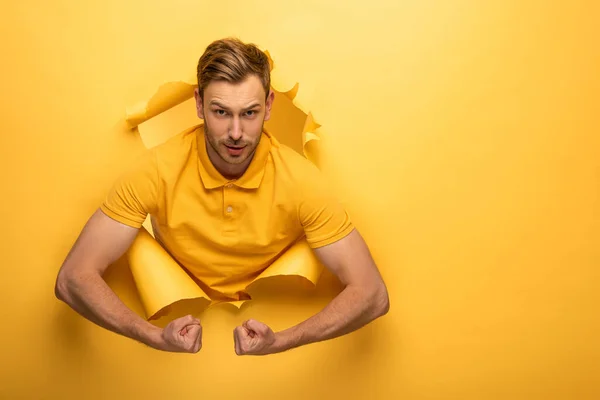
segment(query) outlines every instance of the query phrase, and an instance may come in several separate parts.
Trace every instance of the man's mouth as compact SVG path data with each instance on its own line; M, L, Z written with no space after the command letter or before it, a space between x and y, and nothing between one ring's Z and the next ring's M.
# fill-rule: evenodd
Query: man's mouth
M238 147L225 145L227 149L229 154L233 156L237 156L241 155L245 146Z

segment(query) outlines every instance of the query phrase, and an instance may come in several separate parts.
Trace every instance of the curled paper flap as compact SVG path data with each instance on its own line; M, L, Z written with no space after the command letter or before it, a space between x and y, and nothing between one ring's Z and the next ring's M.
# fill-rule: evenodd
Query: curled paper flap
M212 305L227 303L239 309L247 300L212 300L198 285L193 278L188 275L150 234L145 228L141 228L139 233L127 254L127 259L148 320L157 319L168 314L169 310L175 307L188 309L199 312ZM322 272L323 268L306 241L302 239L293 245L249 284L244 291L248 292L261 281L285 277L298 277L315 287Z
M237 301L213 301L210 306L210 307L217 306L223 306L234 307L234 308L239 310L243 305L249 301L250 300L241 300Z
M279 276L297 276L305 279L309 282L316 286L318 279L322 272L323 268L306 241L302 239L291 247L285 252L270 266L264 271L250 284L246 287L246 291L259 280Z
M211 299L191 278L184 270L149 233L145 228L141 228L136 238L127 253L127 259L143 306L148 319L155 319L161 316L165 308L184 299L195 299L199 308L203 309L211 303Z
M134 128L140 124L160 114L185 101L193 97L197 85L194 78L189 78L191 79L169 82L161 85L150 99L142 101L126 109L126 121L129 127Z
M296 97L298 92L299 86L299 85L297 82L293 87L293 88L283 93L287 98L293 101Z

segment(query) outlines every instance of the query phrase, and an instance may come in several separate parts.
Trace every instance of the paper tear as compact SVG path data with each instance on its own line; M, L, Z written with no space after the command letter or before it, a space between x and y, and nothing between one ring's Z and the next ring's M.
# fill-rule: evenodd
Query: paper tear
M146 229L142 227L127 254L127 260L143 306L146 316L148 320L155 320L166 316L174 307L191 309L198 313L211 306L224 303L232 305L239 309L248 300L224 299L212 299L195 281L166 251L152 236ZM318 280L324 268L304 238L293 245L249 284L245 287L244 292L248 294L259 281L274 280L280 277L294 276L303 280L313 288L317 285Z
M126 255L147 319L152 320L176 317L190 309L198 313L210 306L226 303L239 309L247 300L228 299L212 299L165 250L153 237L150 223L148 218ZM165 133L165 123L160 123L155 127L140 126L152 119L159 120L176 107L193 98L197 83L195 77L163 83L149 99L138 103L126 110L126 121L130 128L139 132L146 147L152 147L166 140L169 135L173 135L192 125L191 120L197 125L197 117L188 114L192 111L178 108L178 114L173 114L175 120L190 126L178 126L175 132ZM276 99L272 112L272 118L264 125L282 143L287 144L316 164L314 156L307 146L322 139L316 131L320 126L315 120L311 112L300 106L296 100L300 86L297 82L291 89L285 90L272 78L271 86L276 94ZM273 280L283 276L293 276L303 280L311 287L315 287L323 268L306 241L304 240L296 243L267 268L246 287L246 293L262 281ZM275 65L269 53L265 50L272 71ZM282 140L290 131L292 135Z
M142 303L146 314L149 319L156 319L161 315L161 311L172 304L185 299L199 299L199 306L203 308L209 305L211 301L209 297L190 277L183 269L146 230L142 227L127 253L127 259Z
M286 96L291 100L293 101L296 97L298 92L299 86L299 85L300 84L296 83L293 88L286 92L284 92L285 96Z
M125 121L131 129L137 129L143 139L148 133L140 125L178 106L194 97L194 92L197 87L197 79L195 75L191 75L186 78L163 83L149 99L140 102L126 109ZM316 131L320 126L314 119L312 113L308 111L296 100L300 86L298 82L290 89L286 90L272 75L271 86L273 90L289 99L295 110L287 113L296 111L303 114L304 124L300 135L302 142L300 152L306 156L306 144L311 141L321 139ZM152 147L167 139L169 135L173 135L195 124L197 120L193 123L186 121L184 126L177 126L173 132L164 133L164 126L160 126L161 133L154 133L152 140L144 140L145 147ZM268 51L266 51L272 71L275 65ZM283 133L274 132L278 140ZM296 146L290 146L298 150Z
M130 128L134 128L146 121L189 99L193 97L197 85L194 78L188 78L187 80L183 80L165 83L159 87L154 95L148 100L142 101L126 109L126 121Z

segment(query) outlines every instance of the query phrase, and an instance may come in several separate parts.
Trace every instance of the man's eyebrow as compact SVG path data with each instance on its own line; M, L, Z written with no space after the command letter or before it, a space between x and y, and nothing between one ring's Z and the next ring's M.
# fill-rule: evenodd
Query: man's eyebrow
M245 108L244 110L250 110L254 108L261 107L261 104L259 103L255 103Z
M221 108L228 110L228 107L216 100L211 100L209 104L211 105L215 105ZM243 110L245 111L253 109L259 107L261 107L261 104L257 102L257 103L252 104L249 106L244 108Z
M211 100L210 103L210 105L215 105L224 109L227 109L227 107L219 102L215 100Z

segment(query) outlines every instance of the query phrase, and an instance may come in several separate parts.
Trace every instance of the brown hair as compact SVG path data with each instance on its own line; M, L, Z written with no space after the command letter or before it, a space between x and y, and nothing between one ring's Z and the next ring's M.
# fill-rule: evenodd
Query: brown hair
M204 53L200 58L197 67L197 74L199 93L202 98L204 90L211 81L221 80L233 83L237 83L243 80L249 75L254 74L260 79L265 90L266 96L268 96L270 89L270 64L268 56L254 44L246 44L235 38L227 38L212 42L206 49Z

